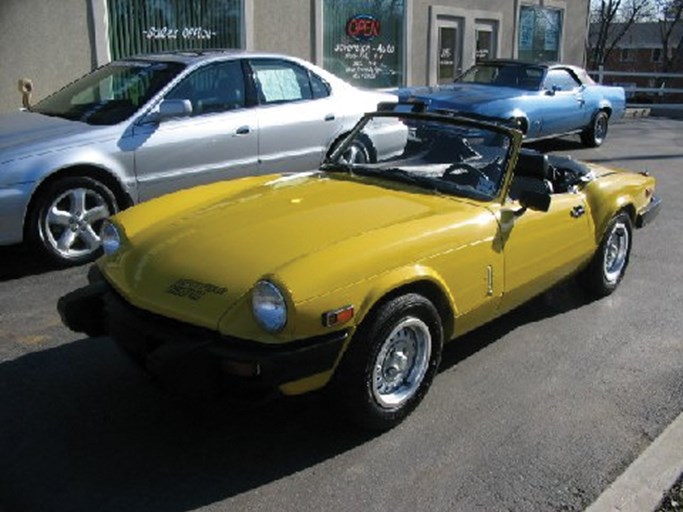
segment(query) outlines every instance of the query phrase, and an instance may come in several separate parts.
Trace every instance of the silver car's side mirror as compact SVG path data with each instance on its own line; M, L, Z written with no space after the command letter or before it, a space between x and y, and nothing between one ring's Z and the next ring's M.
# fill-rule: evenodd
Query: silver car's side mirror
M184 99L164 99L159 105L157 119L159 122L172 118L189 117L192 113L193 109L190 100Z

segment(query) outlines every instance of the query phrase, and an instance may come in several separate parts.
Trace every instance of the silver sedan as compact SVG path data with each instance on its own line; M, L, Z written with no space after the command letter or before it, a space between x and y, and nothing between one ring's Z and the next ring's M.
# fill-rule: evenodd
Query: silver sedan
M282 55L233 51L171 53L141 56L110 63L85 76L28 109L0 116L0 246L28 241L49 258L60 264L79 264L94 258L100 253L100 228L105 218L125 207L181 188L248 175L314 169L335 148L364 112L376 110L379 102L393 100L391 95L355 88L308 62ZM350 159L372 159L376 150L370 138L348 149Z

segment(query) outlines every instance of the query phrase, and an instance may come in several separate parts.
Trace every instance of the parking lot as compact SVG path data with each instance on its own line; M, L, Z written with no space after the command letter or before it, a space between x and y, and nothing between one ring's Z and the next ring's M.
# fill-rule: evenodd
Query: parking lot
M536 148L622 168L648 171L656 177L664 208L654 224L636 232L629 270L615 295L590 303L573 282L559 286L528 304L446 347L441 369L423 405L399 427L378 437L353 430L333 416L334 406L317 397L277 402L247 410L217 404L187 404L164 393L126 362L109 338L85 338L62 327L54 305L60 295L85 283L86 267L58 270L45 267L23 248L0 248L0 509L4 511L219 511L299 511L304 507L324 511L541 510L584 510L683 410L683 351L681 345L683 278L678 258L683 245L683 179L683 121L660 118L634 118L615 123L603 148L583 149L577 137L535 144Z

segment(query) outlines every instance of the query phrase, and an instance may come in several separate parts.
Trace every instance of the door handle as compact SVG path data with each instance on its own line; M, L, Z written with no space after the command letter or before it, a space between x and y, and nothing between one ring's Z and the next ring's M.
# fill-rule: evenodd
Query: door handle
M250 133L250 126L246 125L238 128L237 129L235 132L236 135L245 135Z
M335 119L335 115L333 113L329 113L324 117L324 121L329 122L327 121L332 121Z
M577 205L572 208L571 212L571 216L574 218L578 218L583 215L585 214L585 210L584 206L580 205Z

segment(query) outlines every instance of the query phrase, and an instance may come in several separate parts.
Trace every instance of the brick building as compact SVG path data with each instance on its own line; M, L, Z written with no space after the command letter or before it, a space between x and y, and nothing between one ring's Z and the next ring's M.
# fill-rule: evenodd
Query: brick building
M619 71L629 73L663 73L665 69L665 55L659 22L634 23L605 60L604 71ZM624 86L654 89L662 87L668 88L683 89L683 77L657 76L646 77L623 75L607 75L603 82ZM667 73L683 74L683 48L677 47L683 37L683 23L679 23L675 28L670 39L667 57L673 62ZM640 91L629 94L629 101L634 103L683 102L683 93L677 93L664 95L655 91ZM590 32L590 43L589 58L597 37L598 25L592 24ZM622 24L614 24L609 31L614 34L621 32ZM597 70L597 65L589 61L590 70Z

